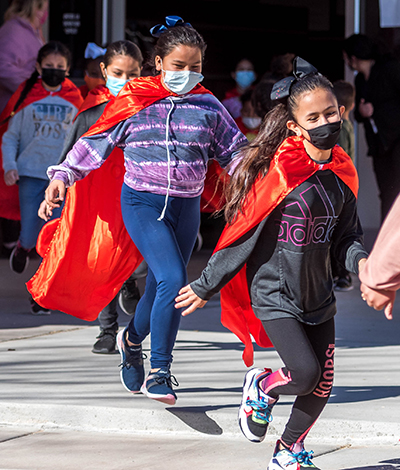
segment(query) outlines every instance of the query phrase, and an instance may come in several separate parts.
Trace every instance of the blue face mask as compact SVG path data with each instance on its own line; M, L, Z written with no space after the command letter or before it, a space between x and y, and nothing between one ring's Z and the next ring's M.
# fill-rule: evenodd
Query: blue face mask
M129 80L119 79L121 78L116 78L111 76L107 76L106 82L106 86L114 96L117 96L118 94L124 86Z
M238 85L242 88L246 88L248 87L255 81L256 77L255 72L251 70L246 70L242 71L237 71L235 77L235 79Z
M201 73L190 71L163 71L165 74L163 79L166 86L173 92L179 95L185 94L189 92L199 83L205 78Z

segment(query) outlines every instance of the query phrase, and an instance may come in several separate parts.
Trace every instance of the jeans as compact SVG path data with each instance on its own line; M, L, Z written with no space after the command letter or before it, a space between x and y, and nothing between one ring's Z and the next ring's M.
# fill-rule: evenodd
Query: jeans
M38 215L38 209L45 196L45 191L49 183L48 180L32 177L20 176L18 184L19 188L19 194L21 221L21 229L19 239L21 246L25 249L29 250L35 247L39 233L45 223ZM58 208L53 211L52 219L60 217L61 213L61 208Z
M161 368L168 367L172 361L172 352L180 322L181 310L175 309L175 298L182 287L187 284L187 274L186 267L188 263L196 240L200 222L200 197L194 198L169 197L167 209L163 220L158 220L163 209L165 201L165 196L144 192L136 191L123 184L121 199L122 214L125 225L130 236L144 258L148 265L148 272L145 291L138 304L134 317L128 326L128 339L135 344L140 344L151 331L151 368Z

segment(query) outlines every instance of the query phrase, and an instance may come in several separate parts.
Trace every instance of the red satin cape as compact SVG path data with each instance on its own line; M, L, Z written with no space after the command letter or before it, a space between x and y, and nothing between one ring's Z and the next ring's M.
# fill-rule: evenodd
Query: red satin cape
M121 214L120 194L125 171L122 151L116 148L102 166L68 189L65 205L51 240L44 240L41 246L47 246L40 268L26 285L35 301L44 307L61 311L88 321L94 321L100 312L118 293L124 281L128 278L141 262L143 258L126 231ZM99 134L161 99L175 94L163 87L159 76L155 77L142 77L128 82L116 98L108 103L101 117L84 136ZM209 93L204 87L197 85L191 93Z
M115 97L114 96L105 85L99 85L91 90L86 96L75 118L76 119L78 115L87 110L111 100Z
M18 189L18 185L7 186L4 181L4 173L2 165L2 161L1 146L0 147L0 216L7 219L20 220ZM23 82L12 96L0 116L0 142L8 127L9 118L24 88L26 82ZM69 79L65 79L62 84L62 89L56 94L68 101L79 109L83 101L78 89ZM40 78L35 84L19 107L17 111L18 112L27 106L48 96L50 93L43 86Z
M332 149L332 158L330 163L320 164L310 159L305 150L302 137L290 137L282 143L271 162L270 168L266 176L257 180L247 198L243 213L239 213L236 220L231 225L227 225L222 233L214 252L221 250L229 246L267 217L284 199L288 194L319 170L332 170L350 189L357 198L358 190L358 178L356 170L350 158L338 145ZM266 334L261 322L255 315L252 309L246 276L246 265L221 291L221 323L233 332L244 344L243 360L248 367L252 365L254 352L251 336L261 347L271 347L272 343Z

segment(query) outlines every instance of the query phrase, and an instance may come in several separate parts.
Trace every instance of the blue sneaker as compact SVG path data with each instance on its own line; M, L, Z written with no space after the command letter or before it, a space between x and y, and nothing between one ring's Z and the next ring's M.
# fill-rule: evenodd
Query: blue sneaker
M259 382L272 373L270 369L260 369L254 368L247 372L245 376L243 387L242 401L239 409L238 418L240 428L245 437L252 442L261 442L264 440L269 424L272 420L271 412L274 405L276 404L277 400L270 397L261 391L259 387Z
M275 449L274 454L266 470L321 470L315 466L311 460L313 457L313 451L308 452L303 449L297 453L285 448L286 449L280 449L280 442L278 439Z
M169 405L173 405L176 403L177 397L175 393L172 388L172 385L178 386L179 384L174 376L170 373L169 369L165 368L153 373L151 371L141 387L141 392L150 398L161 402Z
M124 329L117 334L117 343L118 349L121 355L120 374L122 384L127 391L134 393L139 393L141 385L143 384L145 372L144 373L143 358L147 357L143 355L141 346L129 346L126 341L126 334L127 328Z

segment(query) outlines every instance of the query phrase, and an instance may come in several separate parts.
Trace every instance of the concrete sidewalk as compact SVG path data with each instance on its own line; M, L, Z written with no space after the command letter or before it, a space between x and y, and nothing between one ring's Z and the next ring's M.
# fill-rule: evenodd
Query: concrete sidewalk
M34 317L26 311L26 298L21 281L7 272L4 260L0 260L0 320L0 354L2 366L0 370L0 469L50 468L73 469L78 467L119 469L128 466L145 469L264 469L272 453L274 443L282 431L289 414L292 401L291 397L283 397L274 410L274 417L266 441L258 446L248 442L240 434L236 418L245 368L241 358L243 348L235 336L219 325L219 298L212 299L205 308L188 317L183 318L174 354L173 373L181 385L177 388L178 402L172 408L138 395L133 396L124 390L119 379L119 355L96 355L89 352L99 330L95 323L89 324L57 312L47 317ZM354 291L338 294L336 373L333 394L326 408L307 439L307 448L315 451L315 464L326 470L343 469L400 470L400 386L399 303L396 307L392 323L385 320L382 313L369 309L361 299L356 285ZM281 362L275 351L256 348L255 367L280 368ZM195 279L209 256L207 251L194 255L189 266L189 278ZM120 314L120 327L126 325L130 318ZM146 353L149 348L149 341L143 345Z

